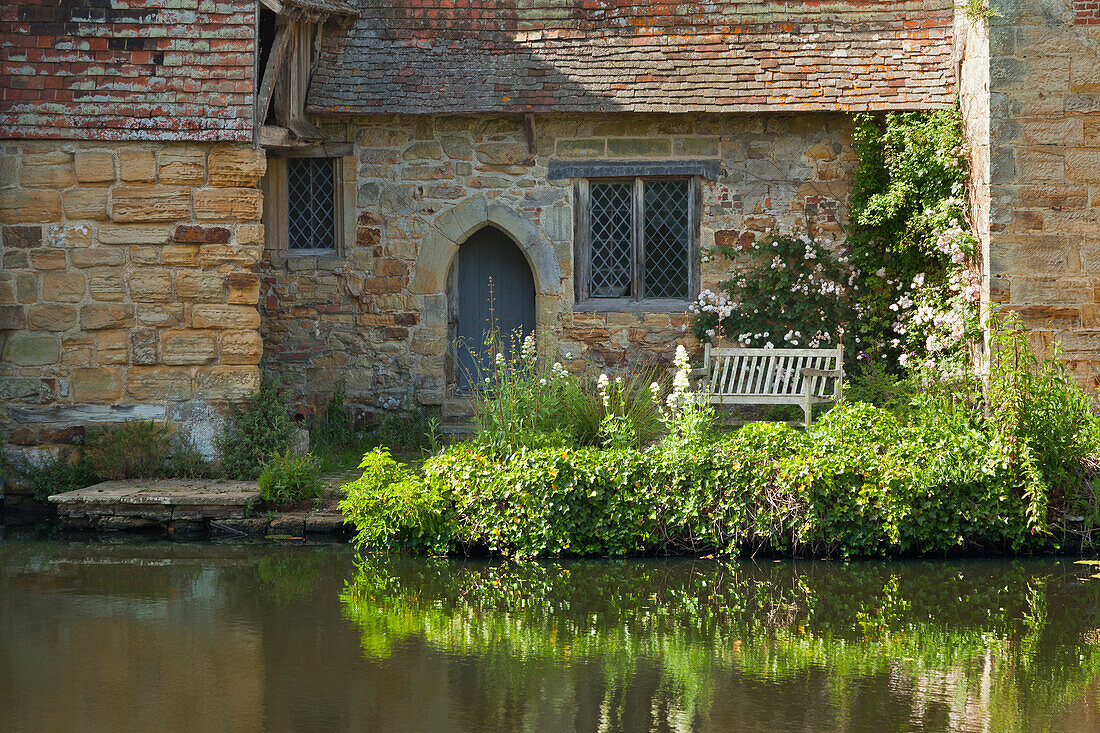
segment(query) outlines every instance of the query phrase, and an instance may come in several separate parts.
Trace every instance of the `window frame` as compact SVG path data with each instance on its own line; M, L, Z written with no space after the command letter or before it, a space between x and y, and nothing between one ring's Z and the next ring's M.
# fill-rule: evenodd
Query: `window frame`
M634 311L639 312L681 312L697 297L699 290L699 251L701 208L701 177L697 175L636 175L577 178L574 182L575 215L574 220L574 280L575 310L594 312ZM684 181L688 182L688 228L690 239L688 246L688 294L682 298L644 298L645 270L645 185L647 181ZM632 230L631 253L631 292L630 296L598 297L590 296L591 222L590 187L592 183L610 183L627 182L632 184L631 197Z
M298 256L302 253L317 255L335 254L341 250L339 230L340 214L340 200L339 171L340 163L338 158L316 157L297 157L284 159L284 164L286 168L284 178L287 187L286 196L286 218L284 223L287 233L285 244L288 255ZM293 208L289 198L290 182L289 183L291 165L305 161L315 162L320 161L326 161L331 170L332 180L332 239L333 245L329 247L291 247L290 228L290 219ZM323 201L327 196L314 195L311 191L311 204L315 201Z
M355 186L356 158L350 157L344 149L328 150L322 148L290 152L278 155L268 153L266 173L262 181L262 190L264 203L262 217L265 230L265 248L287 259L315 257L327 258L344 257L349 245L354 242ZM326 158L332 160L334 179L334 248L289 248L289 206L287 175L287 161L293 158Z

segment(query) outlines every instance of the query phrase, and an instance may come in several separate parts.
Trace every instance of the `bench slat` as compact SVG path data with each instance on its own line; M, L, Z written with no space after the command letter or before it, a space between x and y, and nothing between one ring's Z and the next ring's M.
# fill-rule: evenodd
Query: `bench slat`
M711 349L711 356L739 355L750 356L765 356L779 353L794 356L824 357L822 356L835 357L839 355L840 349L771 348L773 349L751 347L753 348L733 348Z
M742 357L728 356L726 363L726 370L723 376L722 385L722 392L729 392L733 391L733 382L739 375L739 365Z
M733 391L740 393L746 393L748 390L748 385L755 359L751 358L751 355L742 355L741 371L739 383Z

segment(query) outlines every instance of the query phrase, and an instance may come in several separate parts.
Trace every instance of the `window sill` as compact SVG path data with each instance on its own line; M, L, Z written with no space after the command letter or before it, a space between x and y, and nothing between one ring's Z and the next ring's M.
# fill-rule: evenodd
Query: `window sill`
M593 298L576 303L573 308L573 312L582 313L687 313L692 300L682 299L645 299L639 300L618 298L598 299Z
M273 266L280 267L292 272L303 271L343 271L346 266L346 259L334 250L302 250L292 251L283 250L270 252L270 259Z

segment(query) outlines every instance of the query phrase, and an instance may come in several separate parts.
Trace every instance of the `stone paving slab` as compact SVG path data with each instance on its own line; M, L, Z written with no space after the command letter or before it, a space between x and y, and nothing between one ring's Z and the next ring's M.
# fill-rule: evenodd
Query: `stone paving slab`
M260 503L260 493L254 481L221 481L210 479L166 479L162 480L130 480L110 481L48 497L49 501L56 504L115 505L121 504L199 507L204 506L243 506Z

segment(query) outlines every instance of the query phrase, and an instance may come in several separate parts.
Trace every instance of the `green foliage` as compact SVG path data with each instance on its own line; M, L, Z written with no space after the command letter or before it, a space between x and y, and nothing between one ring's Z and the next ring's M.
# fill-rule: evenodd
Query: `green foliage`
M148 421L131 421L112 426L88 430L82 452L82 458L90 472L106 480L141 478L155 478L163 475L172 447L170 436L171 428L167 424Z
M899 375L888 367L883 359L871 361L856 374L851 376L844 388L844 398L850 402L862 402L886 409L899 416L904 416L909 411L910 406L920 389L917 377L913 375Z
M293 426L281 397L278 383L272 375L263 372L259 389L240 405L232 404L217 442L224 472L227 477L245 480L256 479L267 463L287 450Z
M436 554L447 553L453 541L448 525L442 521L444 507L440 496L434 492L431 483L423 481L409 472L406 466L395 462L386 448L377 448L364 456L360 465L363 472L360 478L344 486L346 494L340 503L340 511L355 524L357 531L356 540L361 546L416 550Z
M980 290L975 256L977 240L968 230L966 196L967 164L958 109L923 112L855 115L853 136L859 161L850 198L850 219L843 243L827 242L808 233L772 232L747 247L718 247L704 253L704 260L717 254L730 262L730 275L714 292L704 291L694 306L693 330L699 339L724 339L745 346L794 346L825 347L842 341L847 348L847 371L853 375L885 358L888 368L898 373L912 362L930 360L962 363L968 345L980 334L976 304Z
M1085 467L1097 464L1100 429L1084 394L1052 354L1042 361L1033 356L1022 333L1008 328L997 339L987 394L969 380L952 381L932 371L913 376L896 394L882 387L898 413L860 401L840 403L804 433L782 424L753 423L728 436L684 426L692 422L686 391L667 401L668 434L659 445L636 447L606 431L602 447L539 446L498 453L479 443L457 446L428 460L417 474L382 454L364 459L364 477L348 486L348 506L365 546L430 552L481 551L518 557L712 551L729 556L762 551L793 555L876 556L899 553L941 553L962 549L1008 549L1024 551L1086 541L1099 519L1100 492ZM1057 519L1090 507L1089 522L1070 531ZM619 399L609 379L603 386L609 402Z
M963 9L967 18L975 22L982 20L988 21L996 17L1000 17L1000 13L992 6L991 0L966 0Z
M549 368L538 359L535 338L530 334L523 338L519 350L510 348L507 337L489 333L484 352L493 355L493 363L482 365L478 373L483 374L475 420L478 442L497 453L509 453L519 449L551 445L566 445L569 441L567 415L576 395L576 386L571 375L558 363ZM510 337L519 340L519 333ZM505 355L519 352L510 358Z
M320 497L324 489L317 460L312 454L296 455L286 452L267 462L258 478L258 483L262 499L266 502L276 505L290 504Z
M40 500L45 500L50 496L82 488L96 483L100 480L89 469L87 463L78 459L74 461L56 457L39 462L29 463L19 468L19 473L29 482L33 495Z
M340 381L325 407L316 418L310 428L310 435L311 447L323 445L328 446L346 447L352 445L357 437L353 428L352 422L346 406L343 381Z
M846 268L847 258L832 251L827 242L805 235L798 236L774 234L752 243L744 251L738 247L716 247L715 253L734 263L735 271L731 278L720 286L721 294L703 291L694 307L693 331L700 341L722 337L744 346L761 347L828 347L840 342L840 330L853 321L851 283L854 279Z
M405 414L386 416L374 429L365 435L366 445L370 447L385 447L399 453L417 453L438 448L440 443L440 431L438 422L428 418L424 413L419 411Z
M893 113L883 116L864 113L855 116L854 142L859 160L850 201L852 219L857 223L853 256L858 265L872 261L873 253L862 248L873 243L884 244L890 254L901 255L917 250L913 255L932 252L942 224L949 214L934 205L962 195L967 178L967 170L960 160L959 149L962 143L961 116L957 109L945 109L932 112Z
M1047 358L1040 360L1030 344L1018 318L1014 315L994 324L991 337L990 374L988 390L988 410L992 423L1006 444L1009 462L1019 468L1027 503L1028 528L1037 533L1050 532L1049 505L1079 494L1086 484L1081 467L1084 460L1100 448L1100 428L1089 401L1060 360L1058 346L1054 346Z
M501 455L539 448L613 444L637 447L651 443L666 430L649 386L660 377L654 369L642 369L612 379L606 375L577 375L568 371L558 362L550 364L538 358L535 337L525 337L515 359L504 358L506 351L492 335L486 345L488 353L497 353L493 365L482 369L483 385L478 394L477 429L476 442L488 452Z

